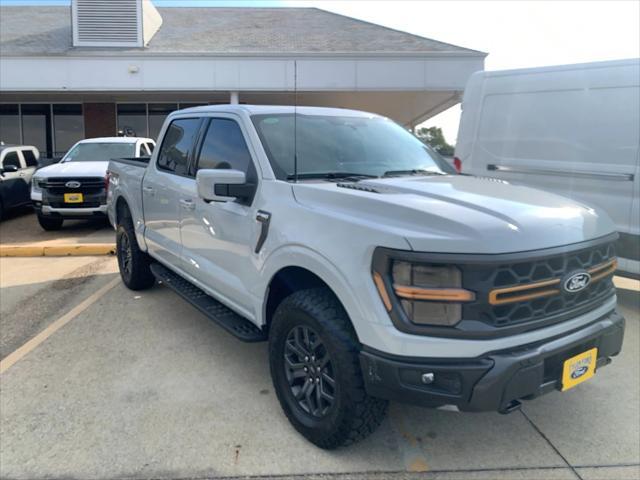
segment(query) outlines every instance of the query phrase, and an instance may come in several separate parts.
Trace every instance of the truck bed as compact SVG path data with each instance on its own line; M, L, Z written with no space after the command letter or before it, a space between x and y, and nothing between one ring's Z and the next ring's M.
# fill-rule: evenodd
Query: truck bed
M149 157L142 157L138 158L126 158L112 159L109 163L107 173L110 179L107 200L107 211L112 225L116 226L117 222L117 207L112 200L122 196L127 203L133 220L134 225L144 226L142 188L142 183L149 161ZM138 241L142 248L146 247L143 236L143 231L136 231Z

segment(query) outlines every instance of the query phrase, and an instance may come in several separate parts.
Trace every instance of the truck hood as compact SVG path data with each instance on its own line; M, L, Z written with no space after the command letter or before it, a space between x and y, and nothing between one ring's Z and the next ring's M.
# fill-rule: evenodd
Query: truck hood
M415 251L457 253L507 253L541 249L571 244L604 236L615 231L613 223L603 212L560 196L527 187L513 185L499 179L454 175L402 177L366 180L355 183L306 182L293 185L294 197L303 206L313 209L376 229L402 235Z
M77 162L71 162L59 163L47 166L36 171L34 175L38 178L69 177L105 177L109 162L99 161L92 162L90 161L79 161Z

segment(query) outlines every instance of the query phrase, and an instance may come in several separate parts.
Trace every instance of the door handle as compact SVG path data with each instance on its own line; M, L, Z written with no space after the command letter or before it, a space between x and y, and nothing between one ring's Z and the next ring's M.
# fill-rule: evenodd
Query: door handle
M187 210L194 210L195 208L195 204L192 200L188 199L180 199L179 202L182 207Z
M148 194L151 196L152 196L156 193L155 192L153 188L148 186L144 186L143 188L143 192Z

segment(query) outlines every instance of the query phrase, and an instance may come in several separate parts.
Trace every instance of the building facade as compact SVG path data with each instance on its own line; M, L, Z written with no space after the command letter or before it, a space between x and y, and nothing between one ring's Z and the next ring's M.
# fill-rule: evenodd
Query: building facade
M410 128L458 103L467 80L474 71L483 69L485 54L313 8L154 8L150 0L119 0L117 10L107 0L73 0L71 7L22 6L0 7L0 141L36 145L45 157L59 157L78 139L116 134L119 129L130 127L137 135L155 137L166 115L175 109L204 104L232 103L313 105L361 109L383 114Z

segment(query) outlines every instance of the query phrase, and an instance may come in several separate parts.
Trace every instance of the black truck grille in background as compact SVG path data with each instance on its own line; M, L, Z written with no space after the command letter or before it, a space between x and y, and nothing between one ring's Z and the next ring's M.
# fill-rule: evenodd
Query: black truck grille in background
M105 179L101 177L58 177L42 180L38 183L43 192L43 203L54 208L97 208L102 204L106 203ZM64 203L64 193L83 193L83 203ZM78 187L68 187L67 182L76 182L80 184Z
M49 178L43 181L40 181L41 188L51 191L53 193L94 193L98 190L104 189L105 185L105 179L100 177L83 177L79 178L75 177L63 178ZM81 187L73 188L65 186L69 182L78 182Z
M477 301L463 305L463 318L478 320L494 327L501 327L555 318L559 321L563 320L564 314L570 314L590 306L594 307L613 294L615 289L612 281L613 273L616 267L614 242L609 242L604 244L558 255L523 262L485 265L463 264L463 282L466 287L476 292ZM584 290L574 293L567 293L562 287L562 281L570 272L587 270L592 276L591 282Z

